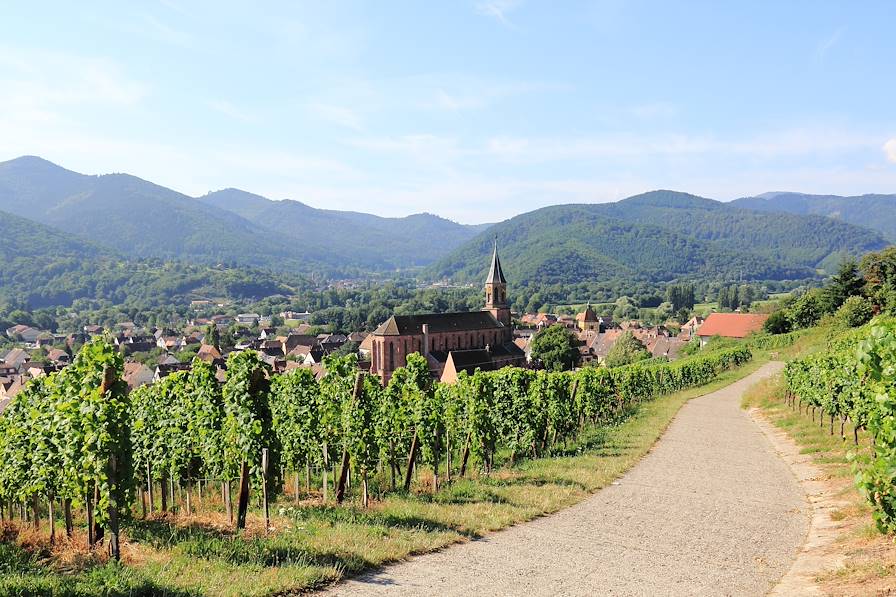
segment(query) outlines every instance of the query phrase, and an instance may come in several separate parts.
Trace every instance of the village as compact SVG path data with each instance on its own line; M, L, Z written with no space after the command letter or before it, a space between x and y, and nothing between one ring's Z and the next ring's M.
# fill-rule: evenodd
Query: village
M558 326L569 331L577 354L575 367L606 366L608 357L619 339L629 334L646 352L645 359L676 360L692 341L703 347L711 338L742 338L761 330L768 314L711 312L705 319L696 315L683 324L642 325L640 320L614 321L611 315L599 315L589 303L575 316L545 313L512 314L507 301L507 286L496 244L485 284L485 307L480 311L410 315L394 315L371 332L331 333L308 323L312 313L286 311L273 318L250 313L193 318L179 329L166 327L145 329L126 321L108 329L98 325L86 325L80 330L66 334L55 334L19 323L4 331L13 347L0 350L0 408L4 408L29 380L58 371L70 364L79 347L97 336L107 336L125 358L123 378L131 390L157 381L174 372L189 370L195 358L215 366L218 381L225 382L227 356L233 352L255 350L274 372L281 373L300 368L310 368L318 379L325 375L324 360L329 355L356 354L359 370L377 375L386 384L395 370L406 365L409 354L418 353L427 358L433 378L452 384L461 372L490 371L506 366L542 368L543 364L532 352L532 340L543 330Z

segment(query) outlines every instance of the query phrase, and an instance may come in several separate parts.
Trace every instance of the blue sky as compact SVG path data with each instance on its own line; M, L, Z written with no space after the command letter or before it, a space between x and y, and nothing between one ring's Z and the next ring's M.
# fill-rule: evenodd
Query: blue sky
M9 2L0 7L0 160L33 153L84 173L128 172L192 195L235 186L276 199L293 198L314 206L395 215L429 211L466 223L493 221L555 203L609 201L656 188L670 188L725 200L771 190L848 194L896 191L896 4L889 2L549 2L521 1L239 3L168 0L160 2Z

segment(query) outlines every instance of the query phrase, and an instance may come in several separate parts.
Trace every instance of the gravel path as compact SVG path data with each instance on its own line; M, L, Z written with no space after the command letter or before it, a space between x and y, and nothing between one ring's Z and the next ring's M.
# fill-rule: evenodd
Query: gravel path
M777 457L767 438L740 406L741 395L751 384L780 370L781 363L770 363L741 381L687 403L651 452L615 484L567 510L480 539L419 557L345 581L329 590L332 595L527 595L762 595L772 588L790 567L806 536L812 510L788 465Z

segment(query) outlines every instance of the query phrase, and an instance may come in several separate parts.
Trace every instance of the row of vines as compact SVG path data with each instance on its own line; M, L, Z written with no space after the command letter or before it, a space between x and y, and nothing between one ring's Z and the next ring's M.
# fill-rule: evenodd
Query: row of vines
M321 380L304 367L276 375L252 350L229 355L226 382L217 381L213 367L197 359L190 368L128 393L121 379L123 361L110 345L99 339L85 346L65 370L30 382L0 417L0 512L33 505L33 520L39 520L38 503L46 504L52 526L54 504L62 505L68 534L72 532L72 507L86 513L92 546L109 530L114 554L119 517L131 517L139 494L145 512L153 509L158 491L163 511L185 487L187 513L193 488L220 484L222 500L234 520L230 492L235 482L238 495L236 526L244 527L252 487L266 499L292 485L297 500L302 476L306 490L319 483L322 499L342 502L354 479L365 507L370 496L369 481L375 476L378 492L409 490L419 467L432 471L431 489L476 470L489 474L499 458L509 462L546 456L577 436L587 425L610 421L629 405L710 381L722 371L749 361L751 352L742 347L680 361L606 369L586 368L573 373L536 371L514 368L460 375L456 385L435 383L425 358L413 353L384 388L377 378L359 373L355 356L327 359Z
M804 411L822 426L828 425L831 434L835 434L835 424L839 422L839 432L843 437L846 421L852 425L854 442L858 445L858 430L867 428L872 438L870 454L854 454L857 485L872 505L876 523L882 532L896 532L896 414L896 320L882 317L831 342L827 350L787 363L785 370L787 399L793 408Z

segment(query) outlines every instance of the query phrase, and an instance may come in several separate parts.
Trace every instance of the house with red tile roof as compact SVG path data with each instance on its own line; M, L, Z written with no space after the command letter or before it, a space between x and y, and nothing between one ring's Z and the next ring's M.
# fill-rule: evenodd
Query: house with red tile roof
M765 322L768 318L769 314L748 313L711 313L696 332L702 348L712 337L717 336L728 338L744 338L753 333L761 331Z

